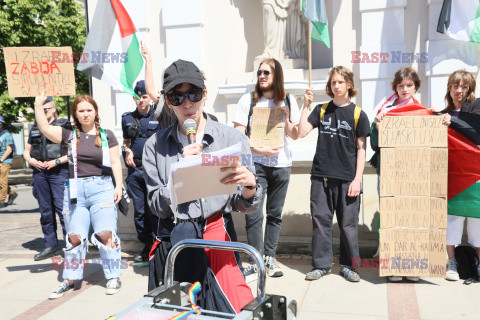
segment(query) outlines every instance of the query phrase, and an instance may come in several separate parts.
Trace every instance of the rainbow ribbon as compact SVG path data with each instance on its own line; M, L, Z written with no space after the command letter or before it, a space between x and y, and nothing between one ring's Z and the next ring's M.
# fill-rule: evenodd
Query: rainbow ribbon
M186 319L189 315L193 314L197 313L196 314L200 315L202 309L201 307L196 305L195 302L196 301L195 297L201 289L201 283L197 281L190 287L189 292L189 299L193 310L189 311L185 311L174 317L169 320L179 320Z

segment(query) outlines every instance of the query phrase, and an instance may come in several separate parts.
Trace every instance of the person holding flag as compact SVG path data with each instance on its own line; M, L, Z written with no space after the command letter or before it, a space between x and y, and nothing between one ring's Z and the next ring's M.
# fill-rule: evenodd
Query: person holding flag
M354 73L343 66L336 66L330 70L326 88L327 94L333 98L330 102L317 105L309 115L308 109L313 100L313 88L308 88L304 96L305 101L300 120L299 129L299 137L303 138L315 128L318 128L318 134L317 145L311 172L310 204L313 228L312 245L312 269L305 275L305 280L317 280L331 272L333 261L332 241L333 215L336 214L340 230L340 274L349 282L360 282L360 277L355 269L356 265L355 260L360 259L358 243L358 220L360 205L361 184L365 163L366 139L369 134L369 121L365 112L351 101L358 91L354 85Z
M466 116L465 113L480 114L480 99L475 99L475 94L476 82L472 74L464 70L458 70L449 75L447 86L447 92L445 98L447 105L441 112L449 114L452 118L459 119L460 113ZM446 276L446 280L455 281L459 280L458 265L455 255L455 246L460 244L463 232L465 216L455 215L449 210L447 221L447 252L448 258ZM480 218L468 217L467 224L468 242L475 247L477 253L480 257ZM449 175L451 167L456 165L449 162ZM451 191L449 186L449 201ZM454 178L449 176L449 181ZM450 151L449 161L452 151ZM478 268L480 275L480 265ZM449 148L451 142L449 139Z

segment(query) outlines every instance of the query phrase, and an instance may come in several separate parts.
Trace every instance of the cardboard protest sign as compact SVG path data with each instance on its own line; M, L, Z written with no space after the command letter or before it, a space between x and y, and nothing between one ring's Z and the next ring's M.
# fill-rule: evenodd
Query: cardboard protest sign
M389 276L393 275L402 276L418 276L445 277L446 269L445 253L446 251L446 229L424 229L406 228L404 229L392 228L390 229L380 229L380 249L379 272L380 276Z
M424 117L408 116L406 117L386 117L379 123L379 145L381 146L380 173L380 251L379 272L380 276L421 276L444 277L446 270L447 185L448 166L447 127L442 124L442 117L432 116Z
M382 197L380 200L380 211L382 215L380 220L381 228L447 228L447 199L443 197L407 197L401 196L399 197Z
M443 116L386 116L379 124L379 147L448 147L447 132L447 126L442 124Z
M75 80L71 47L5 47L4 52L9 94L12 97L34 97L39 95L45 89L45 96L56 96L75 95Z
M380 164L381 168L380 183L380 196L428 196L447 197L448 153L447 148L382 148L380 155Z
M251 126L250 145L253 147L283 147L284 142L285 112L280 108L254 108L252 116Z

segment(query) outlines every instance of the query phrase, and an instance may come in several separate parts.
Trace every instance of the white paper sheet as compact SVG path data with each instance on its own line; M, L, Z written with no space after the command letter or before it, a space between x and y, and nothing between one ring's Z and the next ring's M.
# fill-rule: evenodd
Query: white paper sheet
M180 204L190 201L217 195L222 195L235 194L237 191L237 185L224 185L219 181L231 174L219 171L223 167L233 166L237 163L241 163L241 143L236 144L221 150L206 154L184 158L171 166L171 171L168 186L170 192L172 205L175 209Z

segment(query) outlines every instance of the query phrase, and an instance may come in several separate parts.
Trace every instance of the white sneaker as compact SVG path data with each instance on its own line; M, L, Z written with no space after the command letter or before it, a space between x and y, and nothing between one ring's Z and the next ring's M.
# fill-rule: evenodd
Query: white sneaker
M390 282L399 282L403 280L404 279L400 276L389 276L388 278Z
M51 299L56 299L61 297L68 291L74 288L74 283L70 284L68 281L64 281L58 285L50 294L48 298Z
M454 281L458 281L459 279L458 268L457 270L458 264L455 258L451 258L453 259L448 259L447 266L446 276L446 280Z
M270 277L279 277L283 276L283 272L279 266L277 264L273 256L266 256L264 262L265 260L265 266L267 275Z
M109 279L106 285L106 293L107 295L111 295L115 294L120 290L121 286L121 282L119 278Z
M419 277L415 276L408 276L407 275L406 280L413 282L417 282L419 281Z

